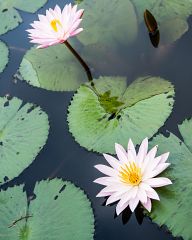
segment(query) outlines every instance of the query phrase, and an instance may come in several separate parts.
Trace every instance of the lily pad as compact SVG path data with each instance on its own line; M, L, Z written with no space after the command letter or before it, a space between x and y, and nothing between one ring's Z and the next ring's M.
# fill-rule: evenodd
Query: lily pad
M87 81L87 77L84 70L78 61L64 44L58 44L60 45L50 47L45 49L37 49L33 48L28 51L24 57L22 61L20 66L19 71L23 80L29 83L30 85L41 88L54 91L73 91L77 89L82 83Z
M148 9L155 17L159 24L160 31L162 43L166 44L169 43L173 42L180 38L188 29L188 25L187 21L188 17L192 14L192 1L190 0L171 0L173 1L167 0L162 0L158 1L154 0L147 0L143 1L137 0L131 0L136 10L137 15L139 24L143 22L143 14L146 9Z
M0 60L0 73L3 72L4 69L8 62L8 59L9 51L6 45L6 44L1 41L0 42L0 51L1 55Z
M127 139L132 138L135 144L140 143L145 136L152 137L164 123L170 114L173 106L174 89L171 83L158 77L152 77L148 76L135 80L127 89L126 82L126 78L116 77L101 77L93 82L95 83L95 88L92 88L89 84L81 86L77 91L69 107L68 122L70 131L78 143L89 150L91 150L102 153L114 153L114 144L117 142L121 144L125 147L127 144Z
M131 1L127 0L122 0L120 4L118 0L84 0L80 5L81 8L86 9L83 18L83 22L82 22L84 30L77 38L85 45L94 44L99 42L101 46L102 45L112 46L115 44L121 44L128 45L126 44L132 42L136 39L138 29L137 28L137 20L133 5L132 5Z
M192 169L192 119L186 120L179 126L179 130L183 139L183 141L173 134L171 132L168 137L162 136L164 135L159 135L152 141L152 145L158 144L160 153L170 151L169 163L171 161L171 165L165 175L172 179L174 184L169 187L163 188L159 191L161 201L154 203L150 216L154 222L161 226L166 225L167 227L175 237L180 236L184 238L182 239L188 240L192 239L192 230L191 225L189 219L191 219L192 217L191 203L192 199L192 179L191 177Z
M70 183L59 179L54 179L49 181L42 181L35 186L34 194L36 195L35 199L30 201L28 206L26 194L23 191L23 186L16 186L0 192L0 206L1 216L0 235L0 239L5 240L11 240L15 239L26 240L59 240L63 239L68 240L93 240L94 230L94 217L90 202L82 190Z
M48 117L46 113L42 111L40 107L36 107L32 104L28 103L24 105L21 99L15 98L9 99L6 97L1 97L0 100L0 159L0 183L3 182L5 177L10 180L17 176L27 167L31 164L37 155L44 145L47 139L49 130L49 126Z
M0 35L1 35L17 27L22 21L22 19L19 13L16 9L24 11L31 13L34 13L48 1L46 0L32 0L34 1L28 0L7 0L9 1L0 0L0 23L1 21L0 28Z

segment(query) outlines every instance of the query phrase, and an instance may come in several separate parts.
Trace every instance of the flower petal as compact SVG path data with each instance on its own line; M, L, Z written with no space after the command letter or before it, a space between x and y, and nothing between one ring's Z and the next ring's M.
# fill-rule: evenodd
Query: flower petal
M95 183L106 186L116 183L120 182L118 181L119 180L112 177L102 177L100 178L96 178L98 179L94 180L94 184Z
M131 139L129 139L127 150L128 155L128 159L132 157L135 159L136 159L136 151L133 143ZM131 156L130 154L131 152Z
M120 144L115 143L115 148L117 156L120 162L125 163L127 163L128 160L126 151L125 150Z
M159 178L154 178L148 179L144 181L146 183L152 187L160 187L172 184L171 180L167 179L169 178L161 177L157 177Z
M146 156L148 149L148 138L145 138L142 142L140 146L139 151L137 157L137 162L140 164L138 165L142 164L143 161Z
M139 199L137 197L135 198L130 200L129 202L129 206L131 211L134 212L136 208L139 203Z
M151 212L152 204L151 203L151 199L149 198L147 198L147 202L146 203L142 203L142 204L144 207L145 208L150 212Z
M117 159L112 156L108 154L103 154L103 155L107 161L114 169L118 170L121 166L121 165Z
M121 206L120 207L119 202L116 207L116 211L117 215L121 215L119 214L124 211L127 207L129 204L129 202L127 202L123 205Z
M108 176L115 177L117 177L117 173L113 168L100 164L98 165L97 165L94 167L104 174Z

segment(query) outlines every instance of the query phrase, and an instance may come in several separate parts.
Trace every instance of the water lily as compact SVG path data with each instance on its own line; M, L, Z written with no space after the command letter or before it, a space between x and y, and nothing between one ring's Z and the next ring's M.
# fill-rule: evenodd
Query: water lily
M107 176L96 179L94 182L105 186L105 188L101 190L97 197L109 197L106 203L106 205L119 201L116 207L116 212L118 216L128 205L130 209L133 213L139 203L140 202L150 213L152 206L151 199L160 200L158 195L154 188L161 187L172 184L172 183L168 178L162 177L155 177L166 169L170 164L166 162L170 153L165 153L157 157L156 156L157 150L157 146L153 147L148 153L148 140L146 137L142 142L139 149L137 154L134 145L131 139L129 140L128 145L127 151L119 144L115 144L115 148L118 159L112 156L107 154L103 154L106 160L110 166L102 165L97 165L94 167Z
M50 7L50 9L46 11L46 15L38 15L39 19L39 21L35 21L30 25L34 28L32 29L28 29L29 34L29 38L30 38L32 43L38 44L38 48L44 48L61 43L64 43L68 38L76 35L83 31L83 28L78 28L82 20L82 16L84 11L83 9L77 10L77 5L73 6L70 4L68 4L64 7L63 11L57 4L53 11Z

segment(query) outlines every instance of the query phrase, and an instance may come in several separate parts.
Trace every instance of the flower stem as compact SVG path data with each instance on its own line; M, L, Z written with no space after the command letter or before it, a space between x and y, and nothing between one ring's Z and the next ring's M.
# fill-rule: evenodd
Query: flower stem
M92 86L94 86L93 79L91 72L87 64L86 63L76 51L69 43L70 42L66 41L64 42L67 47L71 52L78 60L84 69L87 75L88 79L91 83Z

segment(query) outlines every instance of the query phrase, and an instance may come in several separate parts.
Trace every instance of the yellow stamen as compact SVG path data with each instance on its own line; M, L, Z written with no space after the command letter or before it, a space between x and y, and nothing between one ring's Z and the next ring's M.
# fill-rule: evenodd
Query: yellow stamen
M57 32L58 32L58 25L61 26L62 26L61 22L57 19L53 19L55 20L52 20L50 24L54 31Z
M131 162L133 163L125 164L124 165L119 172L119 176L122 182L130 184L134 186L139 185L139 183L140 183L142 179L141 168L137 166L135 162Z

